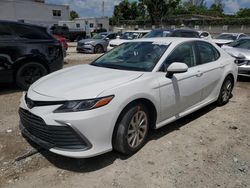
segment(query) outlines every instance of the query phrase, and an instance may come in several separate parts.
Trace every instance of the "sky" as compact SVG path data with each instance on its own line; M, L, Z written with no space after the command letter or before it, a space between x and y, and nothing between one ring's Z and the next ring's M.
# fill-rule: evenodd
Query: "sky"
M47 2L45 3L59 4L70 5L70 10L74 10L78 13L80 17L95 17L102 16L102 0L44 0ZM250 8L250 0L223 0L224 8L225 13L231 14L236 12L241 8ZM113 12L114 6L118 4L122 0L104 0L105 8L104 15L107 16L112 16ZM207 7L208 6L210 6L213 2L215 0L206 0Z

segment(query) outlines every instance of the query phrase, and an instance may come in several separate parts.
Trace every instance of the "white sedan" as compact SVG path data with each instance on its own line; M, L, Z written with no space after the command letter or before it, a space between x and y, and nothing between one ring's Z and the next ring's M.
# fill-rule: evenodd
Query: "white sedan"
M89 65L81 65L61 70L44 77L33 84L21 99L20 110L20 127L23 134L41 146L57 154L77 158L83 158L95 156L109 151L113 149L126 154L132 154L139 150L145 143L150 129L156 129L187 115L215 101L220 105L226 104L230 99L232 90L237 78L237 68L232 57L215 45L207 41L189 38L148 38L133 40L121 45L102 56Z

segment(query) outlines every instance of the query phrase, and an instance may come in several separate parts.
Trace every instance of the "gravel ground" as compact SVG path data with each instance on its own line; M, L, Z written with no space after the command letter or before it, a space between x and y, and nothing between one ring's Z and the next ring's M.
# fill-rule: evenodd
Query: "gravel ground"
M22 92L13 85L0 85L0 187L21 187L25 188L30 187L38 188L43 187L57 188L64 187L118 187L122 188L133 187L162 187L166 188L177 187L183 188L204 187L214 187L241 188L250 187L250 86L250 78L240 78L233 92L234 96L227 105L220 107L213 105L204 108L176 122L157 130L151 131L148 143L138 152L132 156L127 157L115 152L110 152L100 156L88 159L71 159L53 154L47 151L41 150L35 154L23 159L19 157L34 151L32 146L21 136L18 127L18 108L19 102ZM68 51L68 55L65 60L65 67L85 63L89 63L100 55L82 54L77 54L72 46Z

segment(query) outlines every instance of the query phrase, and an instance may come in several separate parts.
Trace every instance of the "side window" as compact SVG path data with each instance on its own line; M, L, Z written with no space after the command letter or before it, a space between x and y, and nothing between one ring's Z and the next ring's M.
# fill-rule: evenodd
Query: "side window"
M204 42L198 41L200 42L196 42L197 46L198 55L199 57L199 61L197 61L197 65L199 65L215 61L220 57L220 55L216 48L214 47L210 44L206 42Z
M187 64L188 67L192 67L196 65L195 50L195 44L193 42L189 42L181 44L175 48L167 58L163 64L163 66L160 70L166 72L167 69L170 64L174 62L179 62Z
M18 24L11 24L10 26L15 33L21 38L26 39L52 39L52 38L47 32L45 28L34 27L26 25Z
M242 38L247 36L248 35L242 34L237 38Z
M9 38L10 38L14 35L13 34L11 30L8 26L7 24L0 23L0 39Z
M116 34L111 34L107 36L109 39L115 39L116 38Z

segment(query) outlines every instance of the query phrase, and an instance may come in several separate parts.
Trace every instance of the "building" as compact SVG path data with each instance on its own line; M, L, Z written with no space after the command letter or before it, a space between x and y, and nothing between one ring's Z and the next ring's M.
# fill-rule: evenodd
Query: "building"
M59 26L67 26L68 28L78 30L76 29L88 31L89 30L91 32L96 29L104 29L108 30L110 29L109 22L109 18L107 17L101 17L97 18L92 17L88 18L76 18L75 20L71 21L64 21L66 20L60 21L58 22Z
M70 14L69 6L65 5L46 4L44 0L0 0L0 19L2 20L23 21L27 23L31 23L41 25L47 26L51 26L58 23L61 20L69 20L69 12Z

